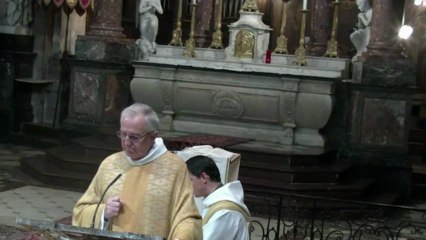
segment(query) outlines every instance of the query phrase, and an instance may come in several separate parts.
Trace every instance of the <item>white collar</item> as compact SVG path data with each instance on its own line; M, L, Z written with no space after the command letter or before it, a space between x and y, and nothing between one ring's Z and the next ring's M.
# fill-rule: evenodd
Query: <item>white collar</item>
M129 157L126 155L128 161L130 165L137 166L145 165L146 164L156 159L160 156L168 151L164 144L163 139L161 138L156 138L154 144L146 156L138 160L133 160Z

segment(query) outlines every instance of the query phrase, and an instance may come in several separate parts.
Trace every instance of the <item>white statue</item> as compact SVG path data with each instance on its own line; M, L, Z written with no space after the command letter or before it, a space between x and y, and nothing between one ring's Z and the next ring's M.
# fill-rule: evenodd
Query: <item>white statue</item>
M26 0L7 0L1 4L5 15L1 16L2 20L1 24L9 26L18 26L27 27L28 25L32 20L32 1Z
M140 0L138 12L139 16L139 22L140 38L136 42L140 51L142 52L142 57L146 56L150 53L154 53L156 50L156 44L155 42L158 31L158 19L155 13L163 14L163 9L160 0Z
M367 46L369 42L370 38L370 27L372 16L372 9L369 3L369 0L356 0L356 3L360 12L358 15L357 24L355 28L356 29L350 36L350 38L357 51L356 55L352 59L353 62L359 60L362 54L367 51Z

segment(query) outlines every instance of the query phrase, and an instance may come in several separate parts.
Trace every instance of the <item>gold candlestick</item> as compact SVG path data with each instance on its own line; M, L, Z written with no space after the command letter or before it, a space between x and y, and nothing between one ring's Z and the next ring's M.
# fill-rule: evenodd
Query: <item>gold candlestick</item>
M190 4L191 6L191 26L190 31L189 38L185 43L185 49L183 53L183 56L188 57L195 57L195 41L194 37L195 23L195 13L197 4Z
M295 54L295 58L293 62L293 64L301 66L307 65L306 56L306 51L304 46L305 42L304 37L305 39L306 20L306 14L310 11L302 9L304 10L301 10L302 14L302 18L300 34L299 47L296 49Z
M172 39L169 45L176 46L182 46L182 36L181 23L182 5L182 1L184 0L179 0L178 7L177 23L176 28L177 29L173 30L172 37Z
M333 24L332 29L331 38L327 43L327 49L324 55L324 56L329 57L338 57L337 46L338 48L338 43L336 39L337 28L338 24L338 20L339 2L335 0L334 5Z
M283 2L282 21L280 32L280 36L277 39L277 45L274 51L274 53L282 54L286 54L288 53L287 40L286 36L284 35L285 31L286 23L287 2Z
M213 38L210 48L222 49L223 48L222 37L221 25L222 11L222 0L218 0L218 13L216 18L215 31L212 36Z

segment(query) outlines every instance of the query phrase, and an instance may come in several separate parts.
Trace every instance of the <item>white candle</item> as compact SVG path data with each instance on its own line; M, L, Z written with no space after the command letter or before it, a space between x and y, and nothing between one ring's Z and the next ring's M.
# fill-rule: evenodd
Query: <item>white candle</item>
M307 10L307 0L303 0L303 8L301 9L306 10Z
M336 3L339 3L339 0L336 0Z
M192 4L196 4L196 0L192 0Z

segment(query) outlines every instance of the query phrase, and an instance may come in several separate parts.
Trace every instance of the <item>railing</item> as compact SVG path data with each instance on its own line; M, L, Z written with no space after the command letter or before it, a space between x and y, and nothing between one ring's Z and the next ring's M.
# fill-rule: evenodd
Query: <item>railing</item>
M263 192L246 192L246 200L253 215L259 217L253 217L250 228L250 240L296 240L308 239L331 240L367 240L426 239L426 208L422 208L355 201L290 194L278 194Z

